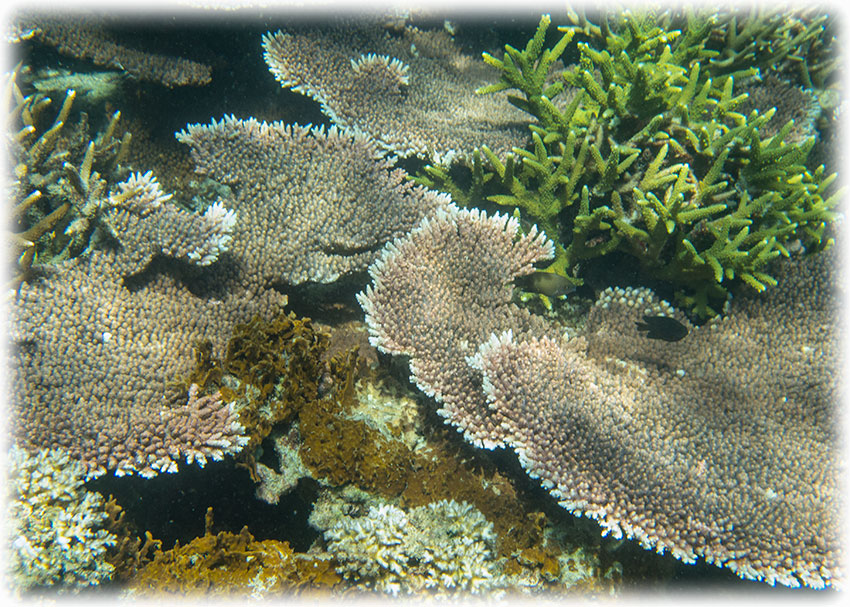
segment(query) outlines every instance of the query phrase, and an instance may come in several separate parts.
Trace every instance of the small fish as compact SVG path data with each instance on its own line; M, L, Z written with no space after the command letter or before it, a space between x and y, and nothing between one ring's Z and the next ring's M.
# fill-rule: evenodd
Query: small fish
M661 315L649 316L644 315L642 323L637 321L635 323L639 331L647 331L647 337L650 339L658 339L670 342L678 341L684 338L689 332L688 328L683 324L674 318Z
M576 286L567 278L551 272L541 271L536 271L530 274L521 276L514 279L514 285L519 288L525 291L542 294L551 298L563 296L567 295L575 291Z

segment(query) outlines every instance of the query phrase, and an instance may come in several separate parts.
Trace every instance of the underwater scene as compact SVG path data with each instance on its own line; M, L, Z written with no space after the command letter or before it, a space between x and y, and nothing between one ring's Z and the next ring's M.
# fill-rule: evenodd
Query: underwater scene
M587 5L552 2L499 13L382 6L368 13L329 3L320 10L273 5L128 12L18 9L6 25L4 77L7 221L5 494L4 571L6 590L19 600L120 599L483 599L618 598L641 592L705 592L783 598L831 597L843 587L841 349L843 195L838 140L843 98L839 19L827 6Z

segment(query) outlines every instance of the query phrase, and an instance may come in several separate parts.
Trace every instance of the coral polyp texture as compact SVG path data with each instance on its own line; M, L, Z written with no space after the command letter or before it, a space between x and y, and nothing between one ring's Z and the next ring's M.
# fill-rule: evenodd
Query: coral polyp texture
M114 569L104 558L108 549L116 544L116 537L104 528L107 518L103 497L82 487L86 468L62 451L42 449L32 454L13 446L8 457L8 529L11 545L7 555L8 571L18 590L24 591L51 586L60 591L78 591L87 586L98 585L111 579Z
M451 500L442 500L412 509L408 512L390 504L373 505L363 517L342 517L324 532L328 550L339 563L337 572L358 585L394 595L426 592L442 595L449 593L479 593L497 588L505 584L497 573L495 554L496 535L492 524L472 505Z
M105 222L109 230L121 240L123 265L126 273L131 274L143 270L157 254L179 260L198 266L208 266L217 260L222 252L227 250L237 221L235 211L225 208L220 199L211 205L200 215L188 212L168 202L173 196L162 191L152 173L133 174L125 181L118 184L117 191L105 199L104 204L109 210L105 213Z
M452 420L474 444L489 447L501 445L499 423L489 412L480 389L480 376L468 366L464 357L475 354L475 346L487 339L492 332L511 326L542 329L542 321L511 302L511 281L515 276L532 273L534 262L552 257L552 243L534 229L527 235L520 235L518 220L504 215L489 216L479 210L460 210L452 204L431 220L427 219L407 236L389 244L370 270L375 283L358 296L369 326L371 343L384 352L411 356L411 378L421 389L441 402L440 414Z
M343 274L365 270L386 242L407 232L426 215L447 204L448 197L408 182L405 171L392 167L392 163L374 143L365 137L335 128L322 129L225 117L208 125L191 125L177 135L178 140L189 145L198 172L235 188L234 200L226 202L240 215L234 228L232 247L239 252L245 274L256 285L265 286L276 283L333 282Z
M375 346L386 352L409 355L413 381L444 405L440 411L476 445L513 447L523 467L570 510L596 519L607 533L638 539L644 545L691 563L698 556L745 577L790 586L822 587L841 584L839 461L837 425L839 335L835 325L837 302L832 253L787 261L773 269L783 281L771 294L735 299L726 317L697 328L646 289L604 290L579 334L570 338L510 308L508 282L536 258L551 256L551 249L526 251L522 236L515 249L524 252L520 263L510 264L516 226L480 213L446 211L391 245L371 270L375 282L360 298ZM645 316L673 316L689 330L677 343L650 339L636 325Z
M11 410L16 443L29 450L50 447L62 448L74 459L84 463L90 476L113 470L116 474L136 473L146 476L175 470L180 460L204 462L239 450L247 441L230 405L223 403L218 394L204 394L181 383L194 367L196 343L210 341L215 352L220 356L234 325L258 314L280 313L286 298L270 290L249 298L234 266L225 262L205 273L205 267L189 264L207 262L207 256L220 253L233 219L215 207L213 212L194 217L173 208L173 225L183 244L159 252L175 254L183 263L160 256L138 273L138 251L103 250L56 265L20 285L11 306ZM171 204L150 175L136 175L111 194L122 199L119 215L149 209L138 218L149 217L158 224L160 210L149 210L153 200L164 207ZM131 243L147 230L141 220L122 224ZM189 229L207 227L217 222L217 228L197 230L195 244L190 246ZM191 276L194 282L191 291L185 281Z
M468 157L476 147L486 143L492 149L507 152L514 146L523 146L528 139L527 120L523 113L498 98L481 98L474 91L494 77L495 72L477 58L463 54L446 31L424 31L408 25L392 33L386 31L379 20L363 18L346 22L331 23L319 29L304 27L267 34L263 39L266 61L275 77L283 86L315 98L333 123L365 133L399 156L421 155L436 161L447 161L454 156Z

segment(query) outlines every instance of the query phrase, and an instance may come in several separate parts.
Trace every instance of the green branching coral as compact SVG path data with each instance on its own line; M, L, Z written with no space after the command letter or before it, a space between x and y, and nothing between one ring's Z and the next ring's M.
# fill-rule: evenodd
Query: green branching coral
M770 136L760 134L776 112L774 108L753 109L746 115L736 110L748 96L736 92L736 80L757 78L765 55L789 59L789 29L777 26L766 31L784 35L782 44L748 44L748 68L726 60L712 45L719 28L743 37L734 20L717 14L625 12L594 26L584 18L561 29L561 38L550 48L544 48L551 19L545 15L523 51L507 45L502 59L485 53L484 61L500 70L500 80L479 90L480 95L510 89L509 101L533 116L532 145L501 159L485 147L473 158L471 187L460 187L446 167L429 167L419 181L449 191L462 204L477 204L483 199L518 210L556 242L556 258L548 270L575 278L581 262L615 252L632 256L646 276L673 283L679 302L703 318L717 313L732 281L742 281L759 292L775 284L767 265L798 242L812 252L831 244L824 232L840 196L829 188L835 176L804 164L815 139L796 144L787 141L792 121ZM578 63L565 69L559 60L578 33ZM808 40L823 28L819 21L790 40Z

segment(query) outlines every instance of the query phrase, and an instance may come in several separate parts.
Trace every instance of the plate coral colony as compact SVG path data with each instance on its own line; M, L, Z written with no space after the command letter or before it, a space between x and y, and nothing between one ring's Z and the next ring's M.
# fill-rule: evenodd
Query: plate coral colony
M841 96L835 18L819 11L719 11L644 7L589 14L559 7L552 14L470 19L417 11L351 15L247 14L239 21L209 8L158 21L76 14L18 13L6 33L17 64L5 75L9 206L9 391L7 573L13 592L25 597L98 591L126 596L418 595L423 596L610 595L641 587L680 589L707 581L764 593L827 591L843 586L838 303L844 289L836 251L843 219L835 163Z

